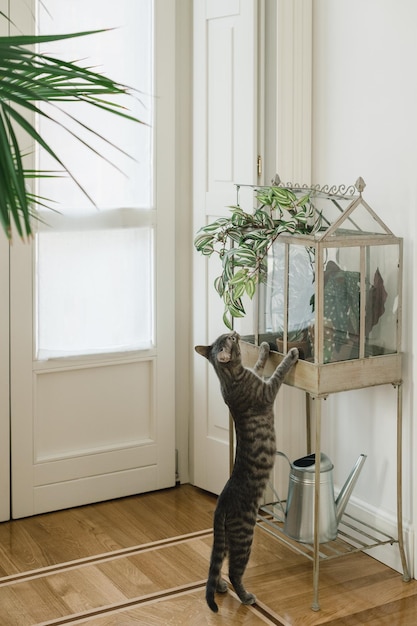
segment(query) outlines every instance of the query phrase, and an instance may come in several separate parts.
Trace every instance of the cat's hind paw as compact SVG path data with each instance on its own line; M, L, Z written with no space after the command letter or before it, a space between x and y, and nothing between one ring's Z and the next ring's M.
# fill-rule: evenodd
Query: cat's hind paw
M220 579L217 584L216 588L216 592L221 593L226 593L228 589L228 586L226 582L222 579Z
M245 592L245 594L241 597L240 598L241 602L245 605L251 605L256 603L256 597L255 595L251 593Z

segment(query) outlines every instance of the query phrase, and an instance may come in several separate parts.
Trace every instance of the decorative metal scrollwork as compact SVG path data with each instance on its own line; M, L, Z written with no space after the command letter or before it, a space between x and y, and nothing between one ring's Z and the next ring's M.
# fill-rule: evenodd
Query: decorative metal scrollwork
M359 191L361 194L365 186L365 182L360 176L354 185L350 185L348 186L343 184L338 186L336 185L329 186L329 185L320 186L319 184L311 184L313 185L295 183L289 182L283 183L277 173L271 181L271 186L276 186L283 187L294 190L301 189L310 190L319 193L338 196L352 196Z
M294 191L301 190L315 194L323 194L337 198L347 198L352 197L359 192L360 196L366 185L362 177L359 177L354 185L327 185L321 186L318 184L303 184L288 182L285 183L281 181L280 177L277 173L272 180L270 186L266 185L235 184L236 190L236 203L239 207L239 193L241 187L250 187L255 190L269 189L267 187L280 187L292 190Z

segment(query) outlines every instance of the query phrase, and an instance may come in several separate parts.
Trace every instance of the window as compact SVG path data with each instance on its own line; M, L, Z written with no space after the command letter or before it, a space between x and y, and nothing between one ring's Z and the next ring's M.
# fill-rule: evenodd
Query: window
M36 355L38 359L96 352L109 352L149 348L153 342L153 260L154 256L153 213L152 101L153 69L153 0L120 0L116 3L102 0L73 0L63 5L62 0L42 0L38 7L38 26L40 34L51 34L88 31L105 28L113 29L102 33L43 45L42 51L91 67L136 90L137 97L117 100L147 124L137 124L78 103L66 105L63 112L52 107L47 112L92 146L99 154L89 150L72 136L41 116L38 123L40 132L59 155L79 184L95 202L96 207L69 176L46 178L40 181L38 194L58 202L54 206L59 213L45 212L36 239ZM38 150L38 168L48 171L57 170L57 165L45 151ZM109 140L112 145L73 122L70 115Z

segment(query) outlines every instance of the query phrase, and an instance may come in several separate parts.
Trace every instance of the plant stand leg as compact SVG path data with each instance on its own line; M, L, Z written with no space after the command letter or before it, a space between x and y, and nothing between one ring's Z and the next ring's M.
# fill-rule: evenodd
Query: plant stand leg
M307 455L311 454L311 402L310 395L307 391L305 394L306 408L306 445Z
M399 548L403 571L403 581L408 582L410 581L410 577L405 552L403 534L403 523L402 500L402 383L397 384L397 517L398 539Z
M319 560L320 556L319 551L320 546L319 542L320 506L320 471L321 449L321 398L314 398L315 414L315 489L314 512L314 525L313 580L313 597L312 610L316 611L320 610L319 599Z

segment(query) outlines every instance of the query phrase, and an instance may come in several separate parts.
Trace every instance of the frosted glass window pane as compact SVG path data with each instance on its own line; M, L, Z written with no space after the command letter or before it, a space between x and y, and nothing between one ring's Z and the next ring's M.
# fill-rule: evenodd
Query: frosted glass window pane
M53 107L45 105L48 114L60 120L121 169L121 172L79 143L67 133L42 117L38 120L40 133L58 154L64 163L101 210L120 207L131 208L150 208L152 204L152 96L153 91L152 16L152 0L73 0L66 2L59 0L42 0L38 5L38 26L40 34L59 34L109 28L108 32L75 39L43 44L40 51L65 59L77 61L84 66L92 68L138 91L137 97L117 97L116 101L148 125L131 122L81 103L68 103L59 106L125 151L133 158L129 158L83 129ZM67 213L94 212L95 208L69 177L41 180L39 194L58 202L58 209ZM46 152L40 150L38 165L41 170L55 170L59 167Z
M60 356L150 348L153 342L153 233L150 227L130 229L112 229L100 231L70 232L42 232L38 234L38 257L37 261L38 283L38 333L37 358L41 359Z

